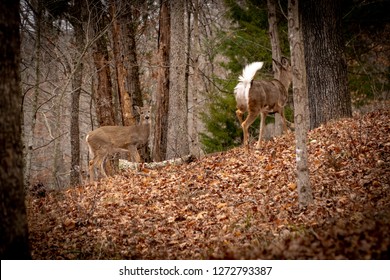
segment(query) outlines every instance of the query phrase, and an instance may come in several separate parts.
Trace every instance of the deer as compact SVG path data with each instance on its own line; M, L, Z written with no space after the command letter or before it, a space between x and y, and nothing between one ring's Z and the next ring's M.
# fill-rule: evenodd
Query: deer
M255 149L261 149L261 140L265 124L266 116L271 113L279 113L282 117L284 133L287 131L287 127L284 112L284 108L287 102L288 94L288 90L292 81L292 73L290 64L287 58L283 57L280 62L274 61L277 65L276 69L275 78L271 80L253 80L254 77L257 71L261 69L264 63L262 62L255 62L248 65L243 69L243 73L239 78L239 82L235 88L234 93L236 101L236 115L243 130L244 137L243 139L243 143L247 151L249 151L249 140L248 129L260 113L261 116L259 138ZM243 116L245 112L249 112L244 122L243 120Z
M150 128L150 106L148 105L142 107L134 106L135 110L140 116L140 120L139 124L128 126L102 126L88 133L86 137L86 141L88 146L89 152L92 158L89 163L89 168L90 182L93 183L95 176L95 168L100 169L101 173L104 177L107 177L104 167L105 160L110 155L117 152L129 152L132 154L132 158L138 162L140 161L140 157L138 153L137 148L144 146L148 143Z

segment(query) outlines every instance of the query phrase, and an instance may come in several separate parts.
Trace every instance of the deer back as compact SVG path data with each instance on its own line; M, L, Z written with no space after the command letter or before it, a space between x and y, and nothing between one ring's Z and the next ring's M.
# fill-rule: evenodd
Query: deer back
M104 126L97 129L93 131L89 134L89 142L91 143L95 142L97 144L101 146L106 144L111 145L115 148L120 148L125 149L131 145L143 145L147 141L149 134L149 124L140 124L142 125L124 126Z
M281 83L280 81L276 80L268 81L261 80L257 81L253 81L250 90L249 95L248 106L250 111L257 112L261 111L266 112L273 112L278 111L279 108L284 107L287 101L287 91Z

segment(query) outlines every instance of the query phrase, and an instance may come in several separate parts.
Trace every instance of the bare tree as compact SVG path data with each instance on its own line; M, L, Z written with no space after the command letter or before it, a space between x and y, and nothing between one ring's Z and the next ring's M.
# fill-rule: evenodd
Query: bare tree
M2 144L0 151L1 159L0 170L0 190L1 204L0 217L1 221L0 226L0 255L1 259L27 259L31 258L28 244L28 232L23 181L23 156L21 132L21 105L22 103L20 85L20 66L19 1L8 0L0 2L0 38L1 42L0 47L0 101L1 105L0 116L0 141Z
M71 114L70 130L71 156L70 185L73 186L81 184L80 142L80 129L79 118L80 98L82 87L84 64L85 33L84 27L86 18L86 0L82 0L77 3L77 5L73 5L70 10L70 16L68 17L74 29L74 38L77 51L73 61L74 73L72 80Z
M126 54L124 52L121 43L123 37L122 34L122 29L121 27L122 23L120 19L124 17L119 17L119 11L122 8L119 2L119 10L116 3L120 1L112 0L110 2L110 10L112 21L112 29L113 51L115 61L116 79L120 101L122 113L122 120L123 124L127 126L135 124L135 119L132 111L133 103L130 95L126 87L126 72L124 62Z
M33 157L34 133L37 120L38 107L39 93L40 95L41 71L41 33L42 25L43 9L42 0L38 0L30 5L35 5L34 19L36 32L35 33L34 55L35 63L35 80L33 98L32 109L32 115L31 122L28 129L26 128L27 124L24 123L24 128L23 132L25 145L24 154L25 165L24 174L25 183L28 184L30 183L31 169L32 159Z
M191 106L189 112L191 117L190 138L191 139L190 146L191 154L196 155L200 155L201 151L199 143L199 128L198 124L199 120L199 102L201 82L200 63L201 48L200 43L200 32L199 28L200 22L199 15L200 17L200 5L199 0L194 0L192 4L193 4L193 35L188 31L189 41L189 47L191 44L191 40L193 40L193 50L192 54L193 68L194 75L193 76L193 81L194 85L191 94L189 94L189 99L191 96Z
M158 66L156 99L156 103L154 132L153 155L153 159L156 161L160 161L164 160L166 156L167 146L168 119L169 99L169 89L170 85L169 80L170 37L170 5L168 0L162 0L160 5L159 26L158 53L157 52Z
M136 106L143 107L143 100L140 79L140 74L138 56L138 47L136 38L139 34L137 33L138 27L138 20L141 16L140 7L143 0L138 0L136 1L124 1L124 7L127 12L120 17L123 37L122 37L124 49L125 56L124 57L124 64L126 71L127 77L128 91L133 103L133 107Z
M106 36L104 36L107 31L107 25L106 14L101 0L91 0L91 4L93 33L97 37L93 52L93 58L97 73L97 87L95 91L95 104L98 121L100 125L115 125L115 116L114 112L112 87L108 53Z
M270 40L272 52L273 65L274 77L276 79L280 79L280 72L278 71L278 67L276 63L281 61L282 55L279 36L277 17L277 10L278 0L267 0L268 15L269 31ZM275 114L274 136L278 136L281 135L283 131L283 120L279 114Z
M298 0L293 1L289 0L288 5L288 30L290 43L293 85L294 103L294 117L296 144L297 185L299 202L300 207L304 207L312 203L313 199L309 176L307 145L307 134L309 127L309 113L308 98L306 80L306 72L304 56L304 50L302 34L302 29L298 5Z
M170 82L169 103L168 126L167 151L167 159L188 155L189 153L188 128L188 114L187 97L185 93L185 83L186 55L185 51L186 41L184 20L185 8L185 1L171 1L171 45L170 60L171 64L170 71L170 80L175 82Z

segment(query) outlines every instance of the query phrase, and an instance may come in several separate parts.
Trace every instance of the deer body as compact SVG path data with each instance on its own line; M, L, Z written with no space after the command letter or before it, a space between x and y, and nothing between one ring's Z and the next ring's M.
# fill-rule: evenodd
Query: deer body
M150 109L144 107L139 109L141 117L140 124L129 126L103 126L92 131L87 134L86 140L92 160L89 163L89 167L90 181L93 182L95 173L95 167L97 167L105 177L108 177L104 169L104 164L107 157L116 152L130 152L134 160L138 162L140 161L140 157L137 151L137 148L146 145L148 142L150 130Z
M237 105L237 109L236 114L243 129L244 137L244 144L247 150L249 150L249 139L248 130L250 126L260 113L261 116L260 129L258 142L256 148L261 148L261 140L265 124L265 118L270 113L279 113L282 117L285 132L287 129L284 113L284 106L286 105L288 93L288 89L292 80L291 68L287 59L283 58L282 63L278 63L278 70L275 75L275 79L268 81L261 80L257 81L253 81L253 78L256 72L262 67L263 63L261 62L256 62L249 65L244 68L242 76L239 77L239 82L234 91ZM247 118L243 121L242 117L245 112L249 112Z

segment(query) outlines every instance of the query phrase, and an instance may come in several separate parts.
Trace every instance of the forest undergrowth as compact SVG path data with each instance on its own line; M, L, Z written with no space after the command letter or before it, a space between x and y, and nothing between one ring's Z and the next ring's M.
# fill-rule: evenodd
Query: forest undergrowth
M166 166L157 169L127 170L116 176L101 180L97 183L61 190L27 194L28 220L32 259L272 259L390 259L390 154L390 110L379 110L326 124L309 133L309 148L310 176L314 199L314 203L305 209L299 209L295 170L295 141L293 132L264 143L260 151L252 149L249 154L241 147L222 153L213 154L187 164Z

